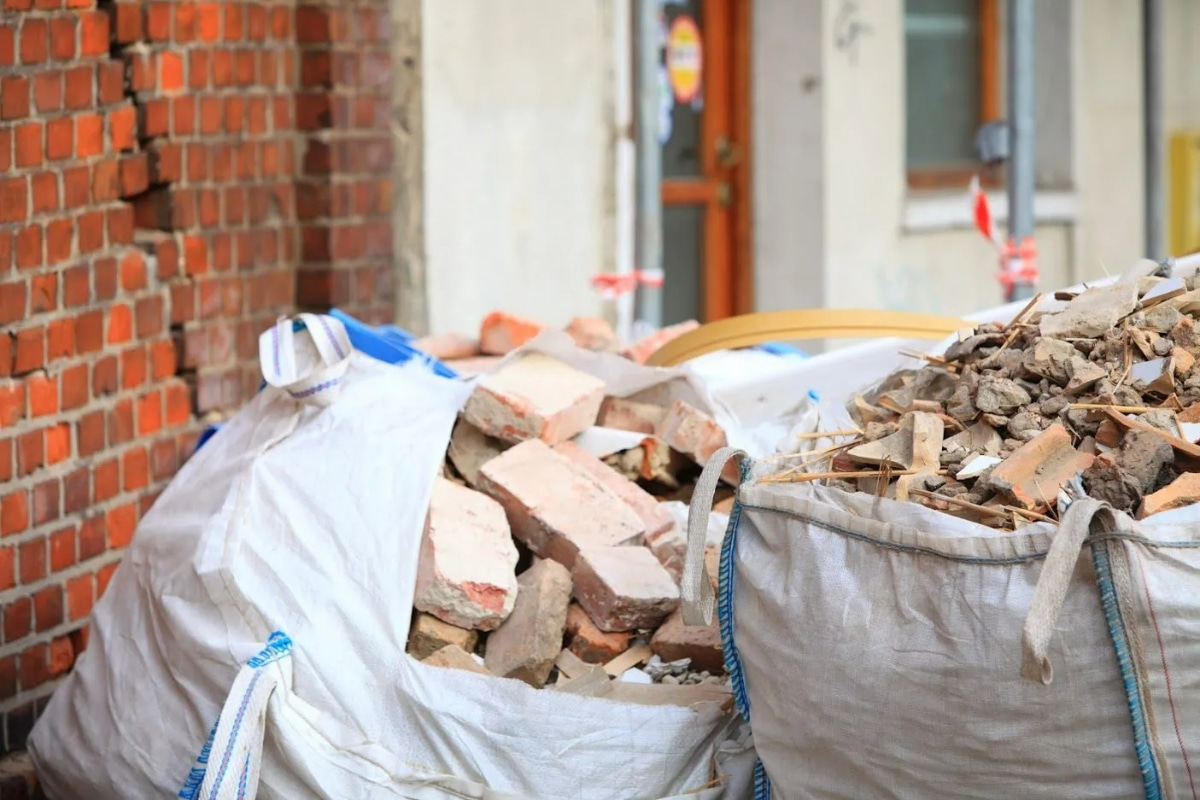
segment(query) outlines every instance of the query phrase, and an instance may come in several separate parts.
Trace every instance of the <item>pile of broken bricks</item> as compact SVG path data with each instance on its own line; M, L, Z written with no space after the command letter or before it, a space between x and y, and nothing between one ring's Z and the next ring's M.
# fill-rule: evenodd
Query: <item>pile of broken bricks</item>
M482 320L478 338L452 333L418 339L413 344L416 348L444 362L463 377L473 377L494 368L504 356L519 348L552 327L540 322L508 313L496 311L489 314ZM672 339L699 327L699 323L693 320L665 327L637 341L623 346L610 323L603 318L575 317L563 329L580 348L591 351L617 353L639 364L644 364L651 355Z
M1200 337L1194 314L1200 312L1200 278L1167 277L1161 270L1141 278L1129 277L1113 285L1054 295L1056 308L1045 308L1049 298L1036 297L1008 324L989 323L962 332L942 356L923 356L923 367L898 371L847 405L858 429L826 432L835 444L803 456L801 462L764 479L773 482L822 480L833 487L918 503L1000 529L1017 529L1034 521L1056 520L1063 500L1087 494L1139 519L1200 501Z
M683 626L679 586L686 546L686 500L703 463L726 442L723 430L706 412L678 399L668 406L606 395L605 382L543 353L527 351L487 371L479 379L454 428L443 470L434 485L420 556L408 653L428 664L522 680L531 686L632 702L685 704L728 698L718 627ZM638 444L601 459L578 446L572 439L596 425L635 433ZM714 576L719 535L711 536L706 558ZM732 506L732 489L723 488L715 519Z

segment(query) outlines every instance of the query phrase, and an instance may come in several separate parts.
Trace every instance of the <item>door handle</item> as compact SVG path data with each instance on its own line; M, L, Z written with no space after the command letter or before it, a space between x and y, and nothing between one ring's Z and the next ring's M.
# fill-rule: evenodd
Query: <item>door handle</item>
M719 136L714 143L718 165L723 169L732 169L742 162L742 150L740 146L732 142L726 136Z

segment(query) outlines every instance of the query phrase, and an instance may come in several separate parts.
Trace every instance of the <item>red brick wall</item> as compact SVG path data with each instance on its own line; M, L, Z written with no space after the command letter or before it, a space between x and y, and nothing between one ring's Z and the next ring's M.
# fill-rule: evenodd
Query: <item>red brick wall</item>
M0 716L4 717L0 752L20 748L44 700L86 644L86 621L145 511L191 451L205 413L234 409L258 388L257 333L298 304L319 309L334 303L374 323L391 317L390 132L387 4L381 0L301 5L282 1L0 0Z

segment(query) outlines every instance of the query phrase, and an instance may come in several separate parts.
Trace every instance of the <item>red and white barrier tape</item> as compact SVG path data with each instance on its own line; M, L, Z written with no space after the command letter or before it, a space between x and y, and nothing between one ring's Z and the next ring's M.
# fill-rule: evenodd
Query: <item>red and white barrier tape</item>
M592 279L592 286L606 299L611 300L632 292L640 285L652 288L662 288L664 284L664 274L662 270L647 270L621 274L607 273L596 276Z
M1022 283L1036 286L1040 277L1037 265L1037 253L1036 246L1032 237L1027 238L1019 244L1010 239L1002 246L999 242L993 226L993 218L987 196L982 189L977 176L971 180L970 191L975 226L984 237L996 248L1000 261L999 281L1004 288L1005 296L1010 299L1017 284Z

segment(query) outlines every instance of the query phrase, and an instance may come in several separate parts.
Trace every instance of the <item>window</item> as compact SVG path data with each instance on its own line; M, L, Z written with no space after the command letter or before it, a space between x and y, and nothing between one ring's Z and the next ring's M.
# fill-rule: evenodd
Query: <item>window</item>
M904 10L906 89L906 163L910 188L936 188L965 187L971 175L983 172L973 145L979 125L1000 117L998 0L905 0ZM999 174L980 174L984 184L997 185Z

